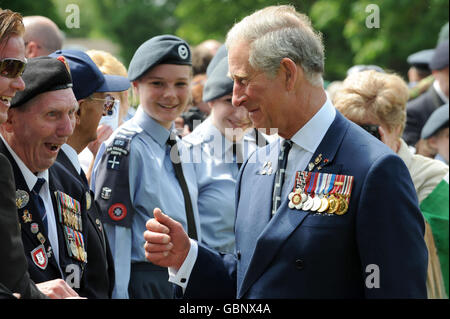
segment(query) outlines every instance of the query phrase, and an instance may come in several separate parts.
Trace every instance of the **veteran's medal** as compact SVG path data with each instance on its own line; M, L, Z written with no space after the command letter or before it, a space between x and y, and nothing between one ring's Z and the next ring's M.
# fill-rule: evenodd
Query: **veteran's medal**
M24 222L24 223L28 223L32 221L32 216L26 208L23 212L22 218Z

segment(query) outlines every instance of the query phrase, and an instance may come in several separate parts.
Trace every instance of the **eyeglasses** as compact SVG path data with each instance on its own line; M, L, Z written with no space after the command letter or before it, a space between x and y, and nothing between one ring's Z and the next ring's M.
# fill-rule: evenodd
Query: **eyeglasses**
M6 58L2 60L0 60L0 75L7 78L15 78L20 77L23 73L25 69L26 65L26 60L24 61L18 59L10 58Z
M115 103L115 99L114 97L110 95L106 95L105 99L104 99L89 97L89 99L103 101L104 103L103 108L105 113L106 112L108 114L112 113L112 110Z
M361 127L369 133L378 139L381 140L381 137L379 131L379 125L374 125L368 124L370 125L360 125L360 127Z

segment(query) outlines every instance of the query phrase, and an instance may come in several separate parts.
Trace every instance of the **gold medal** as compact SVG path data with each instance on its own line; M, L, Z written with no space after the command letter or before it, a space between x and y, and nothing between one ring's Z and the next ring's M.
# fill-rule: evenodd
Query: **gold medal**
M338 202L335 196L333 194L328 198L329 206L327 213L332 214L334 214L338 208Z
M343 215L347 212L348 208L348 204L345 198L341 195L339 197L339 202L338 209L336 211L336 215Z

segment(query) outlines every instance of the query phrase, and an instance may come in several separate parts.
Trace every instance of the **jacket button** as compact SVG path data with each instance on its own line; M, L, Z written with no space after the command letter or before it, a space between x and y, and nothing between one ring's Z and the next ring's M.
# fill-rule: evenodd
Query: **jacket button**
M237 250L237 259L240 260L241 260L241 254L240 250Z
M303 260L299 259L298 258L295 262L296 268L300 270L302 270L304 268L304 264Z

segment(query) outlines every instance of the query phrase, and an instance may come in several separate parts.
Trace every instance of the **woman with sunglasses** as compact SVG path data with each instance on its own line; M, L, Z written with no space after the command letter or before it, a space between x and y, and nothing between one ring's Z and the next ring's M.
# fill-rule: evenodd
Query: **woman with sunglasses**
M405 141L401 138L406 122L406 104L409 94L407 85L400 77L394 74L381 73L372 70L368 71L357 72L348 76L340 90L334 97L333 104L346 117L360 126L392 149L405 163L410 173L420 205L448 173L449 167L442 162L419 155L412 154ZM428 298L445 298L445 293L439 259L436 254L435 241L431 232L430 224L426 222L425 240L429 251L429 260L427 284ZM448 275L448 264L446 269L442 268ZM447 221L447 239L448 237L448 219ZM446 254L448 261L448 244ZM385 181L391 183L396 181Z
M12 297L11 292L18 292L22 298L45 298L30 279L27 269L28 265L25 256L20 231L18 227L14 178L11 165L4 154L0 152L0 256L0 298ZM7 119L11 99L19 91L24 90L25 86L21 76L25 67L25 47L22 37L24 28L20 14L7 10L0 10L0 124L4 123Z

